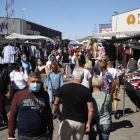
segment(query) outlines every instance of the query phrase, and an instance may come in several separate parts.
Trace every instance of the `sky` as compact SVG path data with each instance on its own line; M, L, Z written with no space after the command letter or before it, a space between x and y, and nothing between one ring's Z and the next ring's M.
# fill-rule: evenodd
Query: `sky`
M52 29L57 30L62 32L62 38L64 39L68 38L69 39L74 40L88 36L92 36L93 34L93 29L95 34L95 29L99 30L98 29L98 24L103 24L110 23L110 20L112 20L112 15L114 15L114 12L122 13L128 11L135 9L140 8L140 0L14 0L14 10L15 18L22 18L22 9L26 7L26 11L23 11L23 16L26 21L28 21L36 23L46 27L50 27ZM4 17L4 0L0 0L0 17Z

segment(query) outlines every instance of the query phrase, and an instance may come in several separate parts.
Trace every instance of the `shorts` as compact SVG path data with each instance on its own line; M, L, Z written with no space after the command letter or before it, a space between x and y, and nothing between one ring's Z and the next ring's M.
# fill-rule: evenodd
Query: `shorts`
M68 68L69 67L69 63L63 63L63 67L62 65L63 68Z
M113 94L113 100L117 98L117 90L116 88Z

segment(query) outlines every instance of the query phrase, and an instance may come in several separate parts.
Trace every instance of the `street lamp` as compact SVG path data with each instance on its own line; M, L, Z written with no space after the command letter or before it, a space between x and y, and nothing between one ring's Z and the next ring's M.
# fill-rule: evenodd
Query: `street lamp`
M23 11L27 10L24 8L22 10L22 35L23 33Z
M116 23L116 27L115 32L117 29L117 24L118 16L118 12L114 12L114 14L117 14Z

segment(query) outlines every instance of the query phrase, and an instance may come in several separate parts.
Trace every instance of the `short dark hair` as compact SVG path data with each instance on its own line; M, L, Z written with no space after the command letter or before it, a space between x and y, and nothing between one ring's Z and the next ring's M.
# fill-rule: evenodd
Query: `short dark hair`
M85 61L83 60L79 60L79 66L83 66L84 63L85 65Z
M16 61L14 65L15 67L14 68L15 70L19 70L20 69L20 65L21 67L22 65L21 61L17 60Z
M40 57L37 58L40 59L41 63L42 61L44 65L44 59L41 55Z

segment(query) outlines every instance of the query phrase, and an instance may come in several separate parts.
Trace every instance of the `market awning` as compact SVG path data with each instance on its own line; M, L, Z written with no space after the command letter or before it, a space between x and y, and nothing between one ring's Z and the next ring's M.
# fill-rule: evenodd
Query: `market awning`
M96 34L94 35L93 38L98 39L99 38L106 37L110 37L119 35L123 35L127 37L136 35L140 34L140 31L115 31L113 32L102 33Z
M72 41L67 45L79 45L79 43L77 43L77 42L73 40L74 41Z
M53 40L47 37L42 36L30 35L25 35L14 33L12 33L12 34L6 37L5 38L9 40L49 40L53 42L54 44L55 42Z

